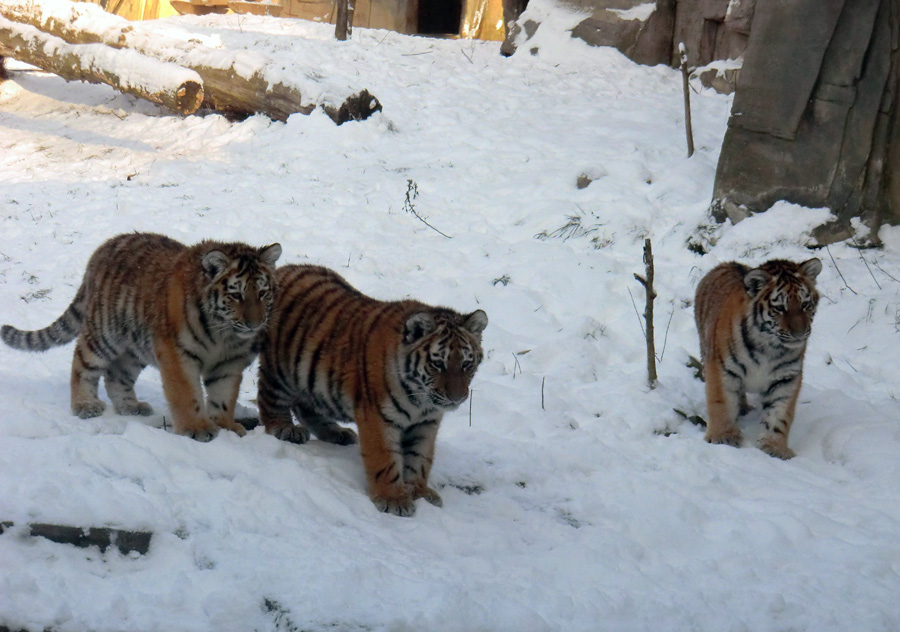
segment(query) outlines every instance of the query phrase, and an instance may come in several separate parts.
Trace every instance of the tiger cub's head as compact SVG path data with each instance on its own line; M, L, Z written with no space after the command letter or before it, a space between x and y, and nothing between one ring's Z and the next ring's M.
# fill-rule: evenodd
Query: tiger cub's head
M429 404L443 410L453 410L459 407L468 397L470 383L483 357L481 334L489 322L484 310L477 310L468 315L462 315L448 309L435 308L414 313L407 318L404 329L402 354L406 357L402 367L404 385L417 397L424 400L422 404Z
M215 244L216 248L203 254L201 261L207 279L206 292L206 306L208 314L212 319L211 328L229 332L241 339L248 339L257 335L264 327L273 304L275 284L275 264L282 252L280 244L276 243L259 249L241 244Z
M820 259L813 258L799 264L785 260L771 260L745 274L744 285L752 301L751 306L753 319L760 331L771 336L783 345L791 346L804 344L811 332L811 325L819 298L814 281L823 268Z

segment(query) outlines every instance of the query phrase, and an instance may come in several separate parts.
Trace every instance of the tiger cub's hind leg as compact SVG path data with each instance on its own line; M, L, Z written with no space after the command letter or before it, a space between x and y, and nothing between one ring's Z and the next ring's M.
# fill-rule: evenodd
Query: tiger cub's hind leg
M358 437L356 432L349 428L345 428L333 420L319 414L300 404L296 404L291 408L294 414L302 425L318 438L323 441L340 445L350 445L358 443Z
M70 393L72 414L84 419L93 418L101 415L105 408L105 403L98 398L99 379L106 371L109 361L93 352L83 336L78 337L74 351L70 381Z
M147 403L137 399L134 389L134 385L138 376L145 366L133 353L128 352L111 363L107 368L104 375L104 380L107 392L113 404L116 413L122 415L135 415L148 416L153 414L153 408Z
M298 444L306 443L310 437L309 431L303 425L295 425L291 413L292 399L283 389L273 383L271 377L272 371L260 371L258 383L258 404L260 422L265 427L266 433L274 436L280 440Z

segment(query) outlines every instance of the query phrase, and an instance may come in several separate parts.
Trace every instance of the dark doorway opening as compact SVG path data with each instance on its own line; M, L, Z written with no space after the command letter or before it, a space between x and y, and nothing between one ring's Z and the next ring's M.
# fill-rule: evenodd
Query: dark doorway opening
M420 0L418 4L418 33L425 35L459 35L462 15L462 0Z

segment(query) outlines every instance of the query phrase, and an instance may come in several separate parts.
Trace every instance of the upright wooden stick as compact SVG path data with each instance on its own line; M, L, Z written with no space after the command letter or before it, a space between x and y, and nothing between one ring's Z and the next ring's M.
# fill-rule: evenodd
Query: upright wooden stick
M646 325L645 333L646 337L648 377L648 382L651 389L655 389L657 382L657 377L655 349L653 304L656 294L653 288L654 276L654 269L652 248L650 239L645 239L643 254L643 261L645 265L645 278L635 273L634 277L645 287L646 299L644 317Z
M694 145L693 141L690 99L689 74L687 55L684 43L679 43L680 61L683 83L685 121L685 127L687 142L688 157L691 157L694 152Z
M336 39L343 41L348 39L352 31L352 24L354 9L353 0L337 0L337 7L335 25L335 35Z

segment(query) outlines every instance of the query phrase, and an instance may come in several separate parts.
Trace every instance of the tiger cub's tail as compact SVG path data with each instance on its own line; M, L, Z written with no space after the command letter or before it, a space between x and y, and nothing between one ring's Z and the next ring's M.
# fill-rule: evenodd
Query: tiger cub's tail
M63 345L73 340L78 335L84 318L85 296L85 289L83 283L72 302L61 316L57 320L47 327L36 331L24 331L10 325L3 325L0 329L0 339L9 346L16 349L28 351L45 351L53 347Z

